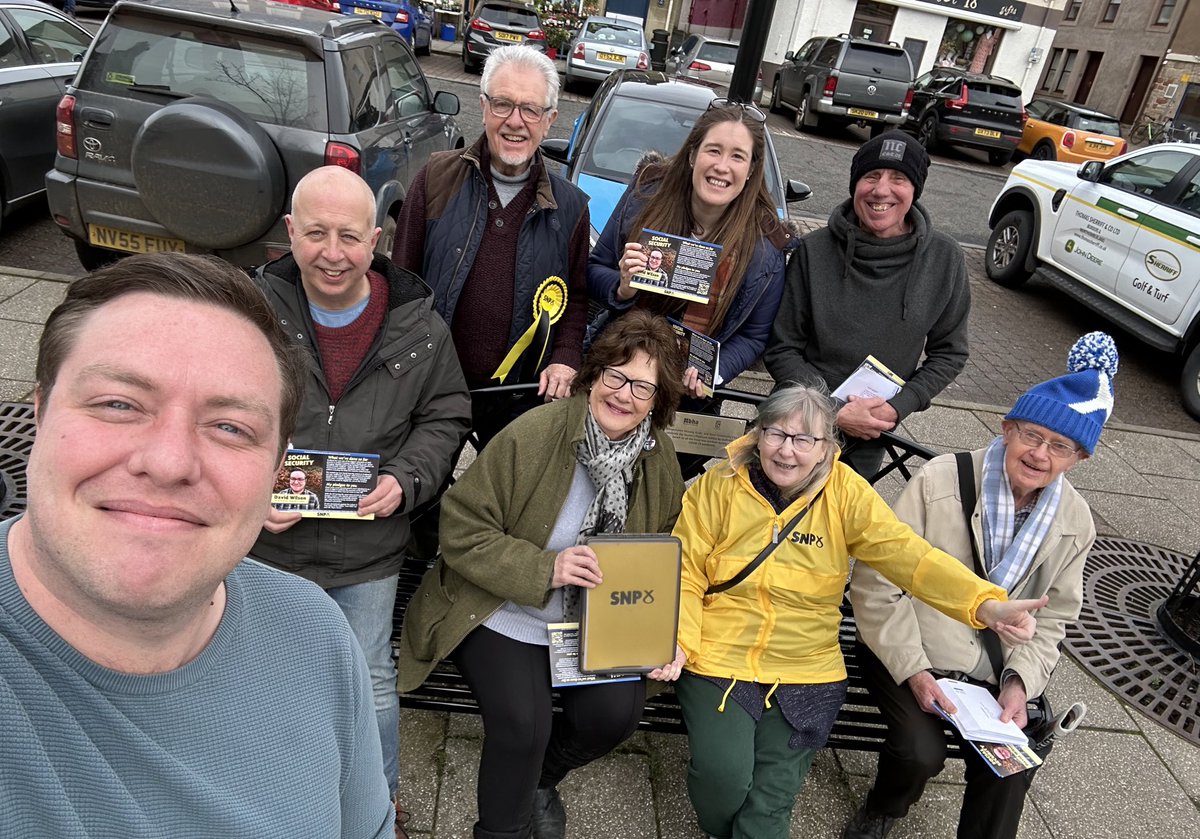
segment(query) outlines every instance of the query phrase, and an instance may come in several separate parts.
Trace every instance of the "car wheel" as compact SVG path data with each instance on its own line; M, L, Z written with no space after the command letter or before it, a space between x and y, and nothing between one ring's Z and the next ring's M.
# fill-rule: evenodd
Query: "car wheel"
M771 112L778 113L781 111L782 100L781 89L781 80L777 77L774 81L772 87L769 108Z
M464 72L471 73L476 72L476 65L470 56L465 45L464 45L462 58L464 70Z
M798 103L794 123L796 129L801 131L809 129L814 129L818 127L819 123L819 117L812 114L808 100L808 94L806 90L802 95Z
M933 114L927 114L922 120L919 126L918 135L918 139L927 151L933 151L937 144L937 130L938 124L937 117Z
M1031 157L1035 159L1052 161L1056 160L1056 153L1054 147L1049 143L1044 141L1036 146L1032 152Z
M1184 364L1180 382L1182 402L1186 411L1195 418L1200 419L1200 344L1191 350Z
M390 259L392 255L397 228L397 221L395 216L390 214L385 218L381 228L381 232L375 248L375 253L382 255Z
M876 123L872 122L869 127L869 138L876 138L887 130L889 126L885 123Z
M127 254L121 252L100 248L79 240L73 240L78 259L82 267L89 272L95 271L110 265Z
M1013 154L1011 150L988 150L988 158L991 165L999 167L1007 164L1011 161Z
M131 167L139 197L156 221L190 244L212 249L232 248L256 240L280 221L287 197L287 178L278 150L264 128L236 107L211 99L198 97L177 101L153 113L137 132L132 146Z
M1033 274L1024 267L1032 244L1033 218L1026 210L1014 210L1003 216L990 234L985 251L985 269L990 279L1002 286L1013 288L1020 287Z

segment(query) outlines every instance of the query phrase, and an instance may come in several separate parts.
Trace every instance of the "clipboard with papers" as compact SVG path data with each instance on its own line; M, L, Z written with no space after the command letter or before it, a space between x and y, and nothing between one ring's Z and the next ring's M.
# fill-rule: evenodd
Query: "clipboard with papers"
M664 665L675 658L680 597L681 543L677 537L655 534L613 534L591 537L586 542L596 553L604 581L595 588L582 590L582 606L579 668L582 673L646 673Z

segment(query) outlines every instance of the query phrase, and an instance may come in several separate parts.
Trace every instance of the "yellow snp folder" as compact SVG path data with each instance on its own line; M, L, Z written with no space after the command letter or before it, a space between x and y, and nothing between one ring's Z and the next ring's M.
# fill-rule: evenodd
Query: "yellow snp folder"
M681 543L677 537L655 534L616 534L591 537L586 542L596 552L604 582L592 589L584 589L581 621L580 670L585 673L646 673L674 660L678 627L681 565Z

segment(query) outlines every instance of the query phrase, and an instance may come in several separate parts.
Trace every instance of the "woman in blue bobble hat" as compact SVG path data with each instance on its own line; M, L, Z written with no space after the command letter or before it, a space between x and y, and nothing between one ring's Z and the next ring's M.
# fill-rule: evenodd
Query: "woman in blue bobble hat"
M1066 479L1066 472L1093 453L1113 406L1113 380L1118 368L1117 348L1109 335L1093 331L1077 340L1068 355L1067 374L1033 386L1017 400L1002 422L1002 433L986 447L972 452L961 474L955 454L935 457L909 482L895 505L895 514L931 543L954 556L1008 591L1010 599L1049 596L1049 604L1037 612L1035 637L1026 645L1013 648L952 620L909 597L865 564L856 563L849 591L859 632L858 654L870 690L889 726L873 787L843 834L844 839L882 838L922 795L926 782L943 768L947 742L933 704L953 706L935 682L946 675L987 686L997 697L1005 719L1028 725L1027 705L1042 695L1059 657L1059 644L1081 609L1083 566L1096 534L1088 504ZM966 781L957 839L1011 839L1016 836L1026 794L1036 769L999 779L971 748L964 748ZM976 498L968 526L962 498ZM961 485L968 474L974 487Z

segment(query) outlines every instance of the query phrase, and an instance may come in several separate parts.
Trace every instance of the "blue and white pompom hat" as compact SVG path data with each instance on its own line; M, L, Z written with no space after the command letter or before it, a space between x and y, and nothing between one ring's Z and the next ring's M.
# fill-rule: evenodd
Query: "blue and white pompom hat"
M1117 374L1119 360L1115 341L1107 334L1096 330L1077 339L1068 356L1066 375L1035 385L1019 398L1005 419L1032 422L1074 441L1091 455L1094 451L1104 425L1111 414L1114 402L1112 378Z

